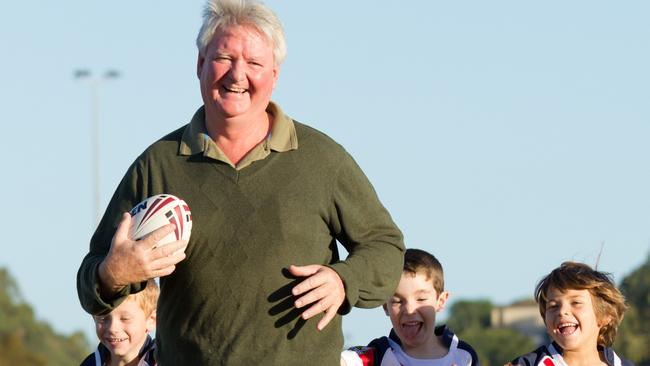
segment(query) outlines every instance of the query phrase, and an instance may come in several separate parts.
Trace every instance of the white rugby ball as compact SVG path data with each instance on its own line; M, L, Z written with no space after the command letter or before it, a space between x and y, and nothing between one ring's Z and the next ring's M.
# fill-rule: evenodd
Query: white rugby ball
M175 230L163 238L157 243L157 247L162 246L181 239L189 241L192 225L192 217L189 207L185 201L175 196L168 194L159 194L150 197L134 206L130 212L132 219L130 230L130 235L132 239L139 240L148 234L165 225L172 223L176 226Z

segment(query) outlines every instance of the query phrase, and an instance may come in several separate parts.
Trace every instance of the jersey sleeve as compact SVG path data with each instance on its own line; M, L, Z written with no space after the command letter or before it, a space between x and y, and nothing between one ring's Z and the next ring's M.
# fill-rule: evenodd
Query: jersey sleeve
M353 347L347 350L346 350L341 353L341 364L347 366L375 366L375 357L374 359L375 350L370 347Z

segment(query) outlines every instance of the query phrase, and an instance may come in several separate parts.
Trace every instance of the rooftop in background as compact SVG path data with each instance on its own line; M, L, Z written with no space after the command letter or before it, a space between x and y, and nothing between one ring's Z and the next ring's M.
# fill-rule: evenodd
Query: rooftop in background
M503 327L511 328L516 330L532 339L539 345L547 343L549 339L547 335L544 323L539 312L539 307L533 298L516 301L509 305L494 307L491 312L491 326L496 328Z

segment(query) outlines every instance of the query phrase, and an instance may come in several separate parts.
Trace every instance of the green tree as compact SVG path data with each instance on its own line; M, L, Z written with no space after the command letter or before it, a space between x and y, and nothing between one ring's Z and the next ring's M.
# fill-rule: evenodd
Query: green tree
M478 353L482 366L500 366L505 364L518 356L530 352L536 348L534 342L528 337L513 329L507 328L470 328L464 332L461 338L473 346Z
M646 262L623 279L620 286L621 291L625 296L629 306L619 330L615 344L615 349L626 358L640 366L650 366L650 259L649 255Z
M631 306L626 312L625 317L621 325L618 330L616 341L614 347L617 353L638 365L649 365L650 353L648 349L649 340L647 334L643 335L644 331L640 324L639 316L635 306Z
M493 305L489 300L476 300L474 301L460 300L453 304L450 310L450 315L447 321L447 324L454 332L459 333L463 332L467 329L474 328L486 328L490 326L490 318Z
M0 366L11 366L15 365L34 366L42 366L47 365L47 361L44 356L32 353L27 349L23 340L24 336L20 330L17 330L12 333L5 334L0 337Z
M76 332L70 335L59 334L52 329L50 325L45 322L36 319L32 307L23 300L17 285L6 269L0 268L0 366L19 365L33 366L50 365L54 366L79 364L90 351L89 343L81 332Z

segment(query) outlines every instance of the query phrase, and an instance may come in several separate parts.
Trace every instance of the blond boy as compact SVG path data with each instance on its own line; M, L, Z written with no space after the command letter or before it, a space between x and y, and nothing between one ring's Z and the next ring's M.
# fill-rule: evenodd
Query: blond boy
M155 343L149 334L155 328L156 320L156 307L159 291L157 283L153 280L149 280L144 290L129 296L111 312L105 315L93 316L97 333L100 343L95 352L91 354L82 362L80 366L152 366L156 365L154 357Z

